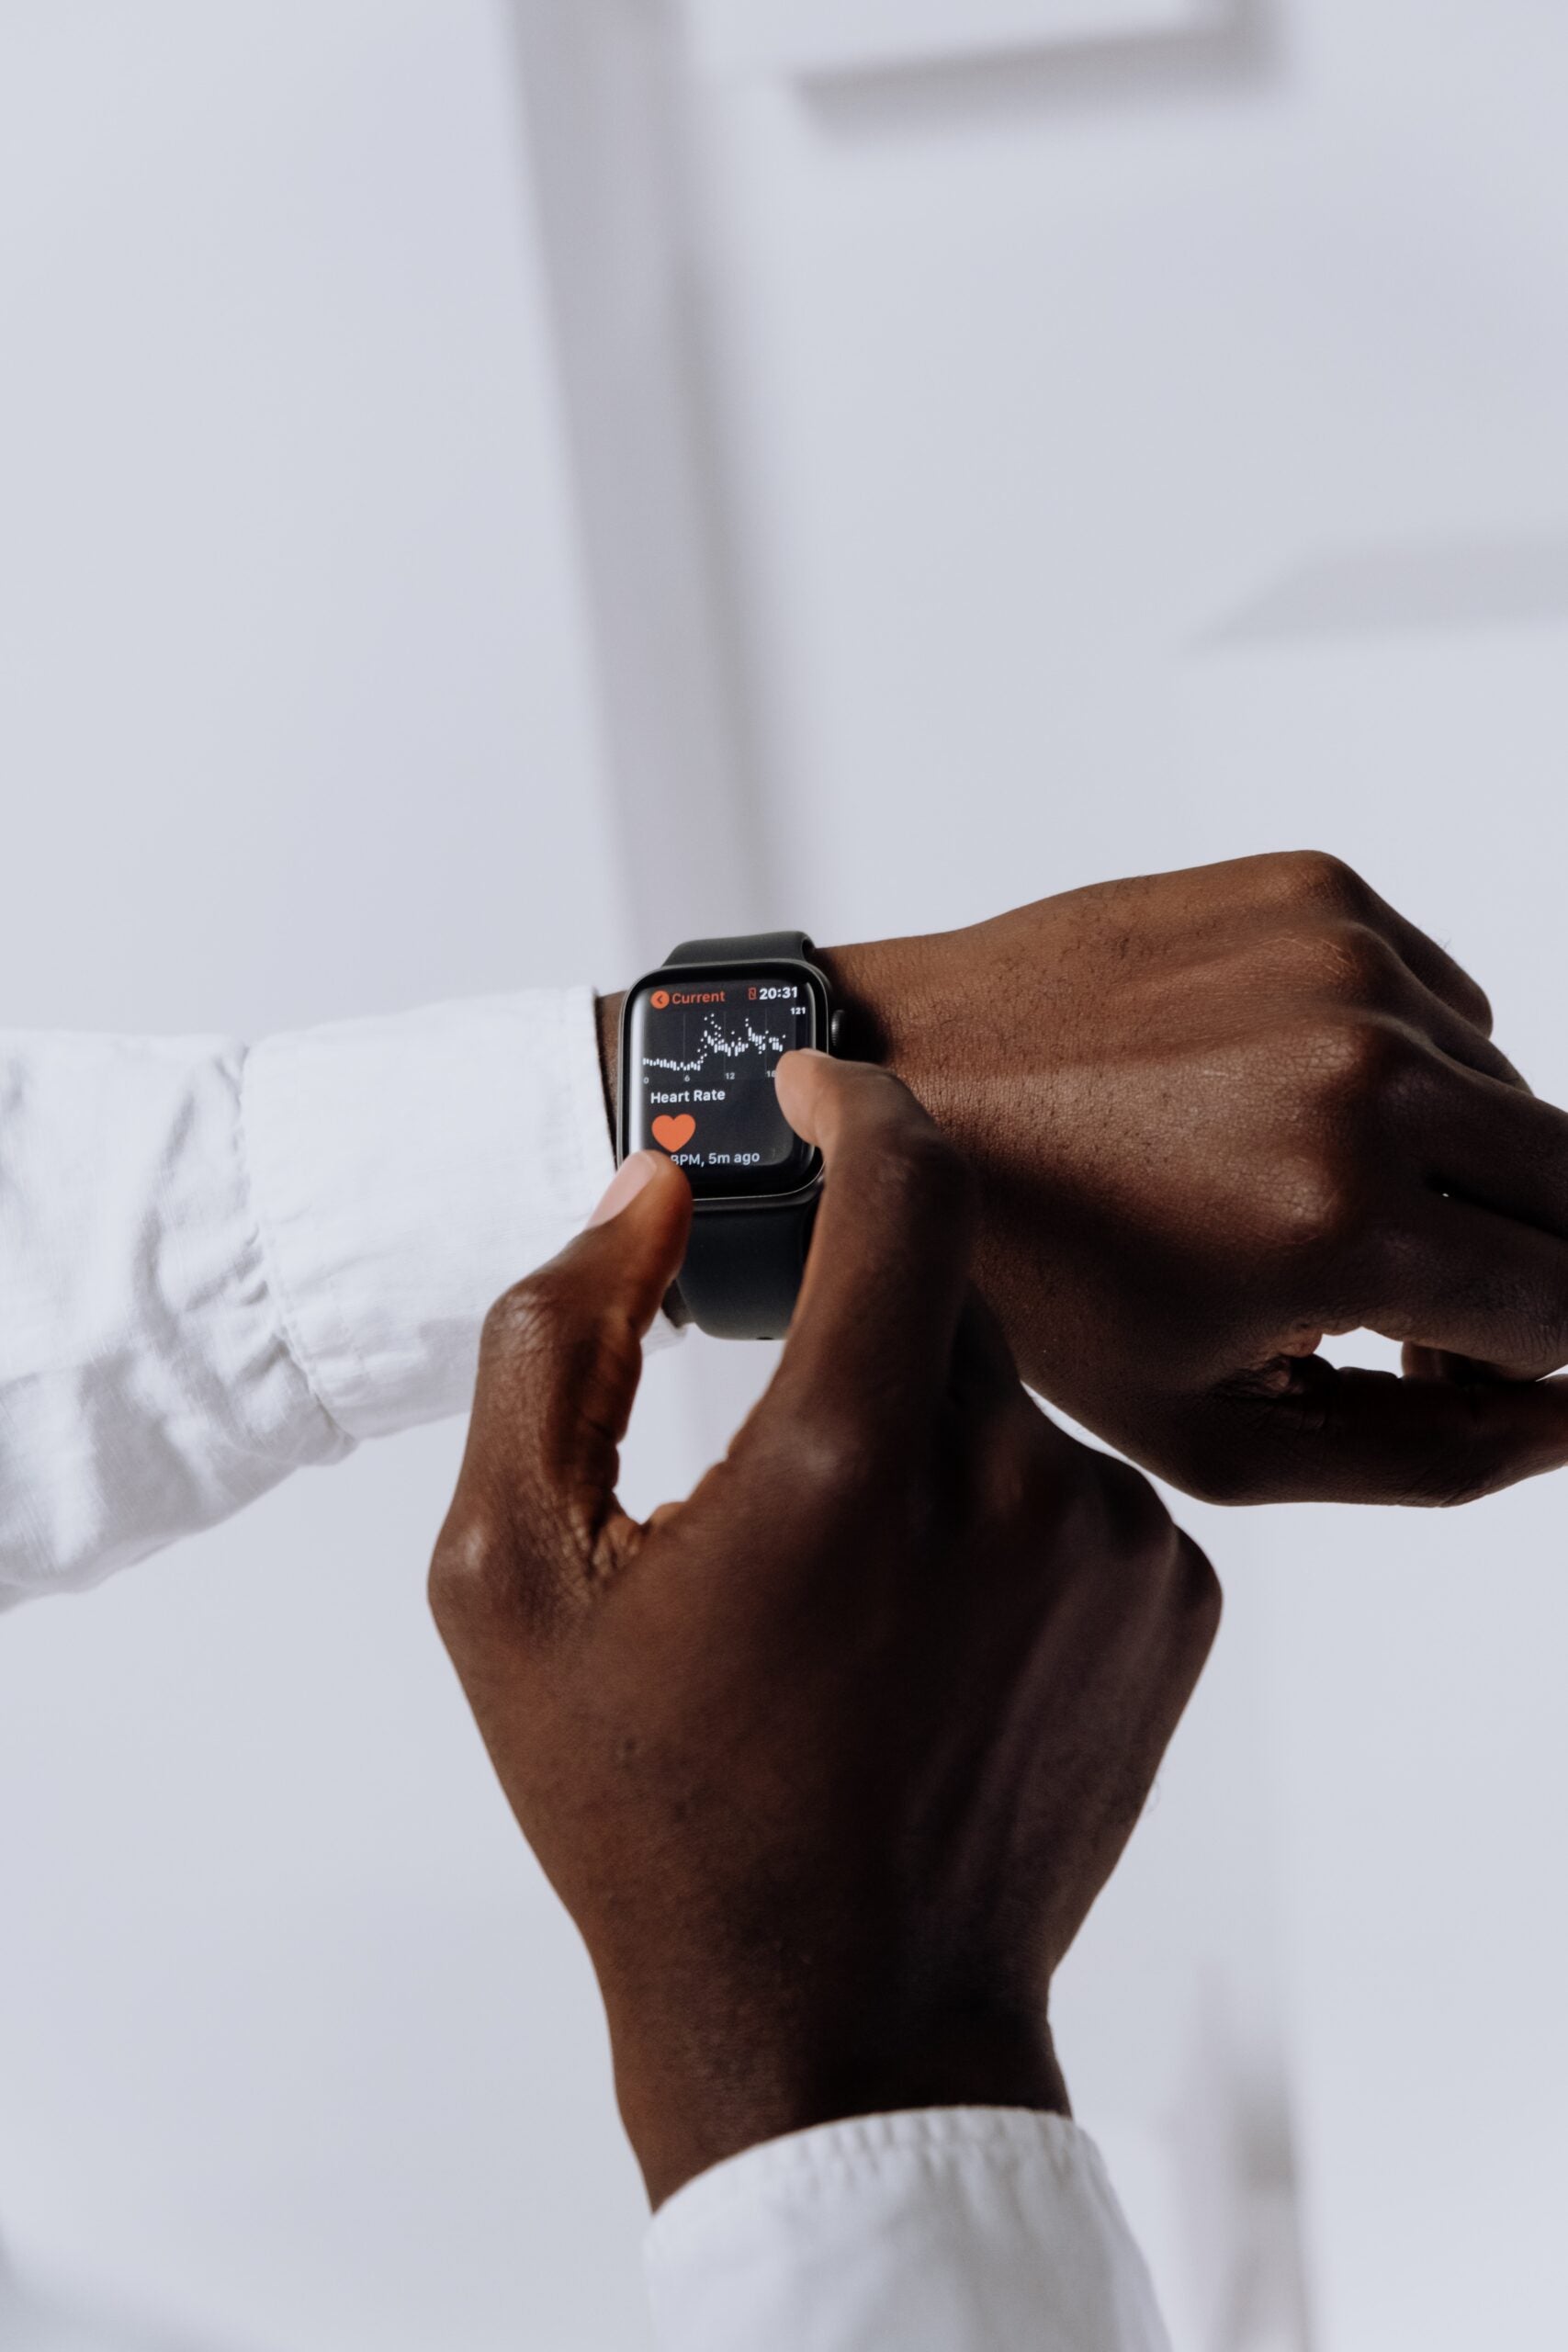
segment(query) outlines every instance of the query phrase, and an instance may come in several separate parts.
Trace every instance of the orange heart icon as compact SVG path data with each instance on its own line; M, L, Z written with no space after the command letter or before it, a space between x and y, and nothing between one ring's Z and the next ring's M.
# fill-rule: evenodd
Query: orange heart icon
M652 1120L651 1132L655 1141L671 1154L680 1150L691 1140L695 1131L695 1120L690 1114L683 1114L678 1116L661 1115Z

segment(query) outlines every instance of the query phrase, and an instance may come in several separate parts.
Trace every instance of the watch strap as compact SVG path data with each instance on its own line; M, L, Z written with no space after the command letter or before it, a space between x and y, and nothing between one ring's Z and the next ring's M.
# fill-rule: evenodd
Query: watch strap
M667 964L686 964L782 960L808 961L814 952L813 944L802 931L784 931L683 942L664 959Z
M775 1204L763 1201L741 1210L695 1207L685 1255L675 1288L684 1307L702 1330L722 1339L777 1339L787 1332L800 1286L817 1204L815 1200Z

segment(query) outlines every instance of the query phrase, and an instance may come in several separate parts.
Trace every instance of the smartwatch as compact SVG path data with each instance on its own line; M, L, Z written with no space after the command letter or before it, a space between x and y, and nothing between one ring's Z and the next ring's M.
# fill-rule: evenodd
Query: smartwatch
M796 1046L835 1051L840 1020L828 981L804 933L780 933L686 942L626 992L621 1015L618 1159L640 1149L661 1149L685 1171L694 1198L690 1240L670 1306L672 1315L720 1338L778 1338L787 1329L800 1284L822 1180L821 1153L793 1133L778 1103L773 1080L780 1057Z

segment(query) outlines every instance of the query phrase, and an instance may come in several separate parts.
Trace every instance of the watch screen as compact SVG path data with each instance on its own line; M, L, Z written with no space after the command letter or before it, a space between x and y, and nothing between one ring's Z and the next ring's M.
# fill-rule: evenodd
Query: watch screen
M661 1148L685 1170L697 1197L787 1193L807 1185L819 1164L816 1148L795 1136L778 1104L773 1078L782 1055L798 1046L819 1046L826 1010L820 989L803 975L788 968L652 978L634 992L626 1019L626 1149Z

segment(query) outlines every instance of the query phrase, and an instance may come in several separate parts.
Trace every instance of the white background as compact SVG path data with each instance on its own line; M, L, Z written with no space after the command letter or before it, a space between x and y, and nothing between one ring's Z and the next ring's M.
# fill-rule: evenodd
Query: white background
M1557 891L1568 844L1568 182L1560 131L1568 33L1549 0L1299 0L1193 32L824 80L697 78L652 0L314 0L208 10L188 0L0 0L0 995L6 1022L247 1032L555 977L615 983L682 933L771 919L836 939L950 924L1097 876L1309 842L1338 849L1481 973L1513 1057L1562 1100ZM12 1615L0 1638L0 2209L19 2268L258 2352L636 2346L637 2188L616 2136L582 1956L517 1847L423 1618L421 1582L458 1432L388 1443L92 1598ZM1561 1839L1562 1492L1548 1485L1438 1523L1388 1514L1192 1512L1230 1592L1223 1649L1130 1858L1062 1983L1063 2058L1146 2236L1183 2352L1421 2352L1551 2341L1564 2306ZM696 1346L655 1364L631 1476L642 1498L683 1480L761 1367Z

